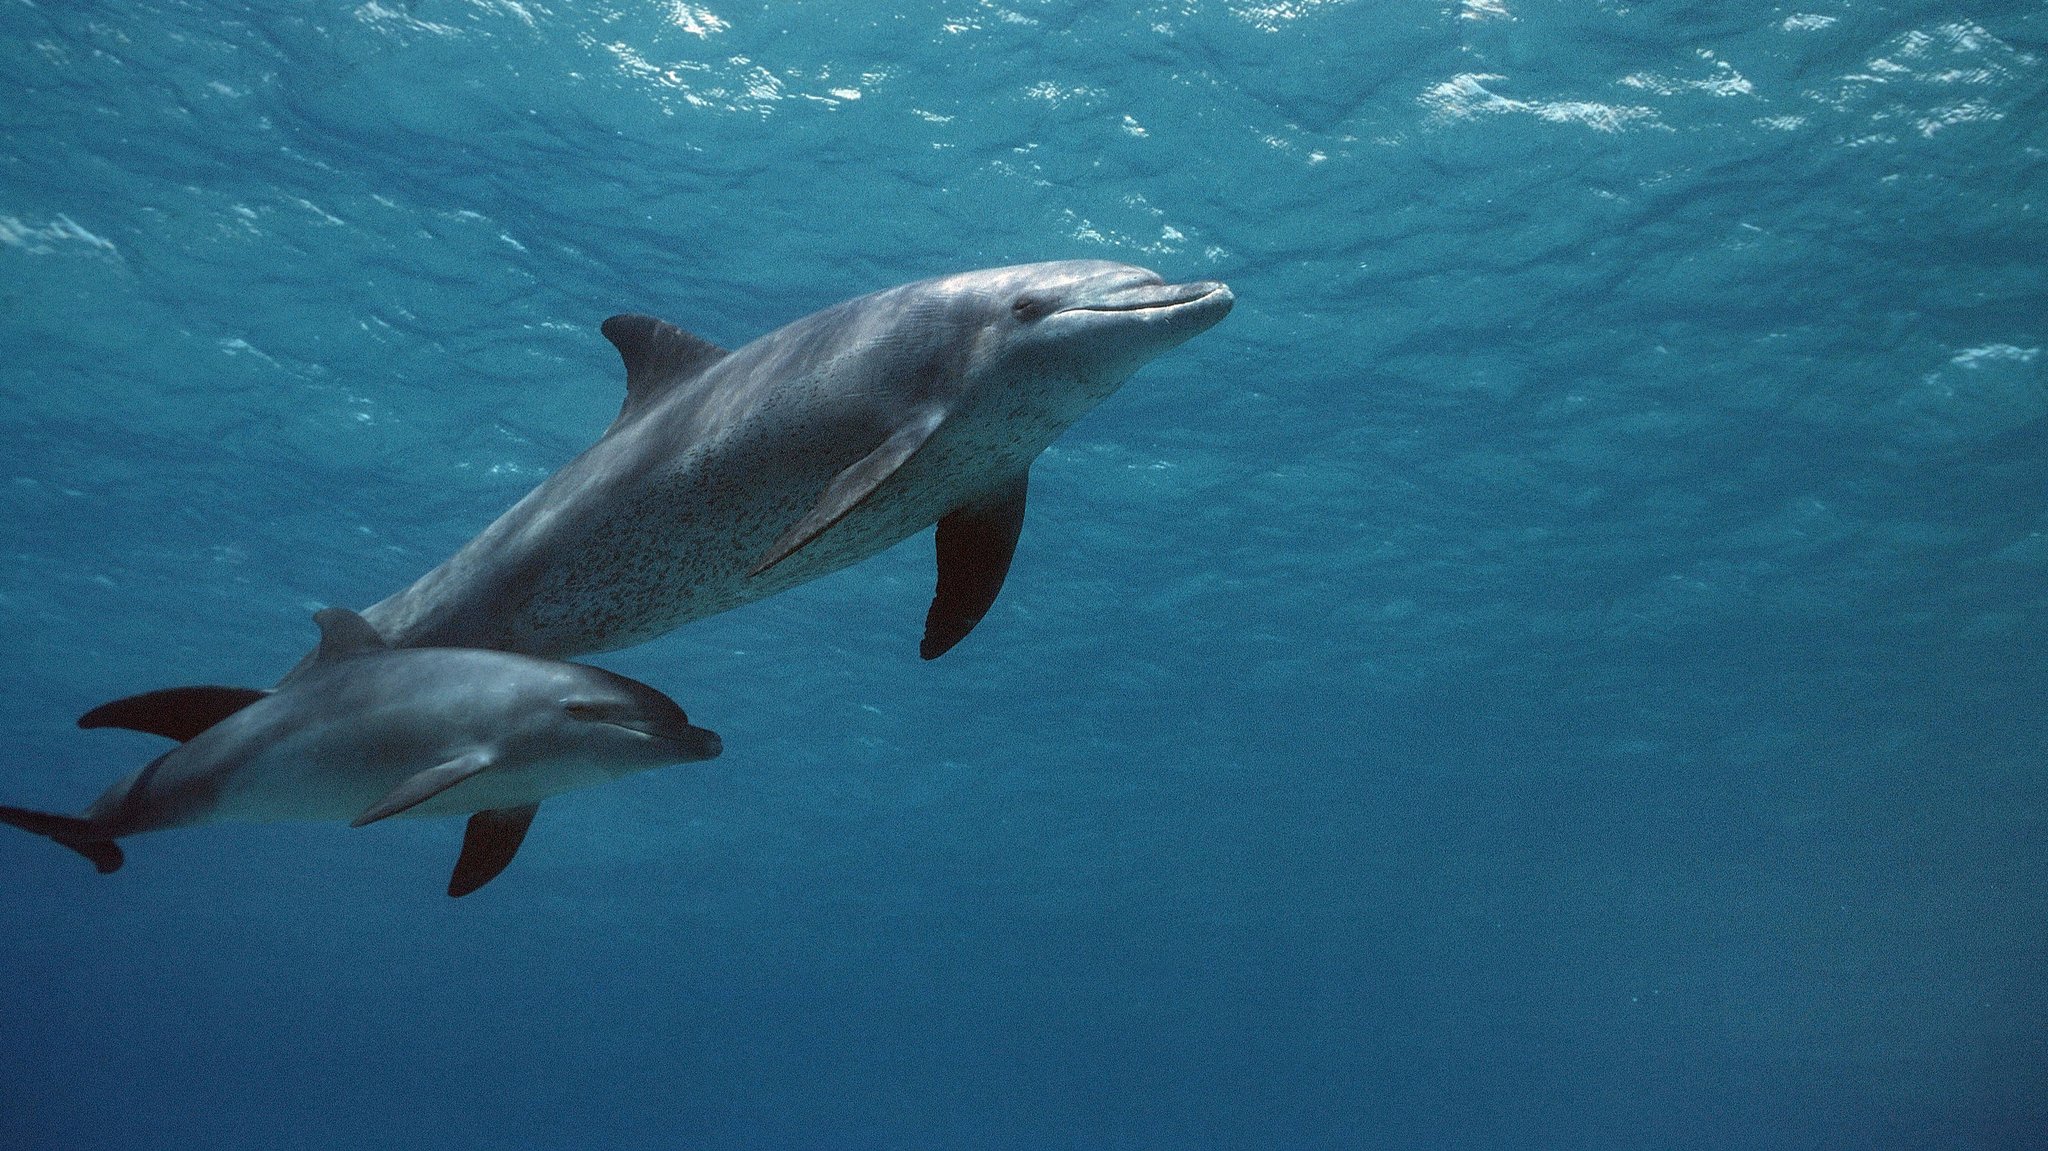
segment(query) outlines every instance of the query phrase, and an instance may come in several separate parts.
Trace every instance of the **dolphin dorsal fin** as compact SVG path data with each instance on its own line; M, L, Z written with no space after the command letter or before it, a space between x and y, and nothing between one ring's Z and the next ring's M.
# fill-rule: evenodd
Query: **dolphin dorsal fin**
M619 350L627 375L627 396L616 422L625 420L676 385L697 376L728 355L729 351L654 317L631 313L612 316L601 325L602 334Z
M366 653L388 651L391 645L359 614L344 608L331 607L316 613L314 618L321 631L321 641L312 659L315 664L349 658Z

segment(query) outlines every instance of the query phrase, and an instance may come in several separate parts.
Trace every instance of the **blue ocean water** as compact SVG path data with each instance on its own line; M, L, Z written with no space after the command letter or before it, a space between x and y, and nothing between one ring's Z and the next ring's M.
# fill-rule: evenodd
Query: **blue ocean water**
M2037 3L1541 4L1527 0L824 3L16 1L0 9L0 732L0 802L73 812L162 741L72 726L107 698L176 683L270 684L313 643L312 610L372 603L422 574L604 429L623 386L601 319L646 310L731 347L835 300L940 272L1046 258L1109 257L1234 287L1228 320L1145 369L1038 462L1019 560L990 618L952 655L923 665L915 647L933 573L928 540L598 662L661 687L727 741L723 757L552 800L512 869L474 897L445 897L459 821L206 828L138 838L111 878L42 839L0 828L0 1146L28 1148L2048 1147L2048 12Z

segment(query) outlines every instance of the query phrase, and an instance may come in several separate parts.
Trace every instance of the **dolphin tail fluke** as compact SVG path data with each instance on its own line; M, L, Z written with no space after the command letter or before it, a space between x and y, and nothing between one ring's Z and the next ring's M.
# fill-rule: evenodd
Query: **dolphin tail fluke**
M51 839L77 852L92 862L101 875L111 873L122 867L124 857L121 848L92 821L80 818L46 813L0 805L0 821Z

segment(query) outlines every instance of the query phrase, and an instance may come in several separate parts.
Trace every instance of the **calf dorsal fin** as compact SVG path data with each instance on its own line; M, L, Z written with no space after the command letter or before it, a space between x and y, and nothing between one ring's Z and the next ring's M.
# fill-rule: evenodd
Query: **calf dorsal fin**
M321 632L321 640L314 656L315 664L349 658L366 653L388 651L390 646L380 633L358 613L344 608L330 607L315 614L314 619Z

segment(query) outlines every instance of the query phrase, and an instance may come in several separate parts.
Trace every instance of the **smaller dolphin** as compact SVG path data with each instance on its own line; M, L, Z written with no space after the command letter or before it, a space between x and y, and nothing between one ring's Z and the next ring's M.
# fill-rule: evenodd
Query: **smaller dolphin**
M124 862L116 839L145 832L219 822L346 819L357 827L389 817L472 813L448 891L459 898L483 886L510 864L544 797L654 768L716 757L723 748L716 733L691 725L677 703L648 685L593 667L494 651L447 648L392 649L360 615L333 607L316 615L322 641L311 659L270 693L234 688L180 688L114 701L81 717L80 727L126 727L186 741L104 792L80 818L0 806L0 820L70 846L108 874Z

